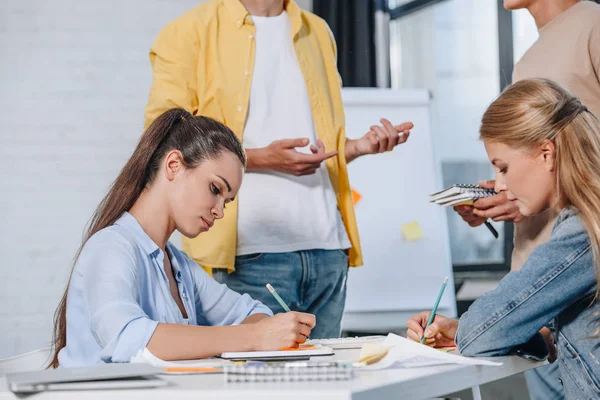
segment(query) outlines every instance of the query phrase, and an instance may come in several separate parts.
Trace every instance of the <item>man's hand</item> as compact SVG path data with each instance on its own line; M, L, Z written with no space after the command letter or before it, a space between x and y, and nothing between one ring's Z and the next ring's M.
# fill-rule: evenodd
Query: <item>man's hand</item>
M314 154L306 154L298 152L295 148L308 146L309 142L308 138L299 138L297 139L284 139L275 141L265 148L255 149L247 149L248 163L247 169L249 172L264 171L275 171L287 174L298 176L314 174L324 160L336 156L338 151L325 152L324 144L319 140L316 147L311 145L311 150Z
M354 140L347 139L345 150L346 160L349 162L361 156L369 154L377 154L392 150L398 145L407 141L411 130L414 126L412 122L407 122L394 126L387 119L383 118L379 121L383 124L381 126L377 125L371 126L369 132L365 134L362 138Z
M496 222L501 221L506 221L519 222L524 218L521 214L515 202L508 200L505 191L490 197L480 199L474 202L473 206L455 206L454 209L470 226L475 227L481 225L489 218ZM479 185L487 189L494 189L495 180L489 181L480 181Z

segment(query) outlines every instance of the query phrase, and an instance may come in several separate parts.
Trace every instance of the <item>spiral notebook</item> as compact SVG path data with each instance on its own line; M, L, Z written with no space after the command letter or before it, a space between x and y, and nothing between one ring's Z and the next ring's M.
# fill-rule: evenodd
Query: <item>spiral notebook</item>
M450 206L466 204L472 204L472 202L481 198L489 197L494 195L497 193L492 189L486 189L478 185L462 184L456 184L439 192L431 194L429 197L429 201L433 203L438 204L445 207Z
M356 377L356 369L350 365L333 362L307 362L281 363L251 362L251 363L236 365L225 365L225 380L228 382L289 382L312 381L330 381L349 380Z

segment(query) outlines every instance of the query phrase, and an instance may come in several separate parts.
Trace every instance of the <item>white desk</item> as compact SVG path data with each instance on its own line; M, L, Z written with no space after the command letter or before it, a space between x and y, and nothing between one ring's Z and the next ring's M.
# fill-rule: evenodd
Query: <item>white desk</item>
M287 400L325 399L329 400L414 399L425 399L441 396L507 377L544 364L524 360L517 357L503 357L493 359L504 361L503 365L498 367L482 366L447 365L432 367L361 372L358 377L349 381L287 383L226 383L223 375L164 375L163 378L169 381L170 385L164 388L154 389L72 392L45 392L26 397L31 400L62 399L66 400L93 399L122 400L136 398L163 400L182 399L196 400L200 399ZM348 360L358 358L358 350L339 350L335 356L312 358L318 360L341 359ZM0 400L20 398L7 390L5 378L0 376Z

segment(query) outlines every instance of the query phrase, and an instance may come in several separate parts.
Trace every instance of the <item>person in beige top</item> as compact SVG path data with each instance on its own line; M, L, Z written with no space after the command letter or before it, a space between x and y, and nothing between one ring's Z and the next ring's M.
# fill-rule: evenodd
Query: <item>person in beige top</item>
M592 1L568 0L504 0L504 7L509 10L527 8L535 20L539 33L538 39L515 66L512 78L513 82L529 78L537 77L550 79L558 83L578 98L598 117L600 116L600 5ZM473 206L462 206L454 208L470 226L480 226L490 217L493 221L513 221L515 225L514 246L511 263L511 271L519 270L525 263L533 249L549 240L557 216L554 211L548 210L538 215L525 218L519 213L516 205L507 199L505 194L498 195L477 201ZM559 382L556 364L530 371L526 376L531 399L562 399L562 388ZM495 181L479 182L483 187L494 188Z
M600 6L592 1L568 0L504 0L504 7L510 10L527 8L535 19L539 32L539 38L515 66L513 74L513 82L528 78L539 77L546 78L556 81L584 103L596 116L600 116ZM556 216L551 213L545 213L524 219L518 212L515 204L511 204L504 195L499 195L477 201L473 207L463 205L454 209L472 226L480 226L490 217L495 221L515 221L515 236L511 270L519 270L528 258L533 249L549 239ZM493 188L494 181L480 182L488 188Z

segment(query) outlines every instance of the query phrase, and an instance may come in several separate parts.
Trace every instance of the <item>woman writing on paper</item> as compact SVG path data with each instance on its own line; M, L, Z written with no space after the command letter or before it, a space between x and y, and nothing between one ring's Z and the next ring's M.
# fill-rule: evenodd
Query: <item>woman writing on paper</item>
M600 122L579 100L551 81L540 78L517 82L508 88L492 103L483 116L480 133L490 160L496 171L496 191L505 193L525 216L538 214L551 207L560 213L549 242L536 248L520 271L510 272L500 283L498 288L479 297L459 321L438 315L424 333L429 313L418 314L407 322L409 339L419 340L424 334L427 344L438 347L456 344L464 356L491 356L508 354L520 346L525 352L530 341L543 326L552 326L555 332L546 339L551 350L557 349L561 376L567 398L598 398L600 394L600 331L597 281L600 261Z
M225 205L234 200L242 182L246 157L240 142L227 127L207 117L194 117L185 110L175 109L163 113L145 132L137 147L94 214L76 259L69 284L55 316L54 355L51 366L75 367L108 362L128 362L137 351L146 347L157 357L167 360L203 358L229 351L275 350L304 342L315 322L314 315L292 312L273 316L268 308L246 295L240 295L215 281L189 258L167 241L175 230L190 238L209 230L215 221L223 217Z

